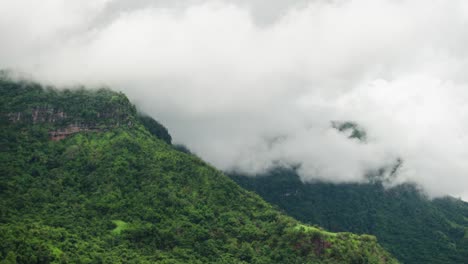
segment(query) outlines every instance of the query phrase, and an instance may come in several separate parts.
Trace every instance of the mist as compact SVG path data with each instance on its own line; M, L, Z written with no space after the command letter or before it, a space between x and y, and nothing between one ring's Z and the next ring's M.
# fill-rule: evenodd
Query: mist
M393 183L415 182L431 197L451 195L468 200L468 74L468 3L464 1L383 0L289 1L174 1L87 0L76 2L60 0L2 0L0 4L0 68L28 73L41 82L62 86L81 84L93 87L105 85L126 93L139 108L167 126L176 142L181 143L221 170L235 170L251 175L264 172L276 166L298 166L302 181L321 180L331 182L365 182L367 173L393 163L399 157L404 162ZM368 138L365 143L348 137L331 127L331 121L355 121L367 132Z

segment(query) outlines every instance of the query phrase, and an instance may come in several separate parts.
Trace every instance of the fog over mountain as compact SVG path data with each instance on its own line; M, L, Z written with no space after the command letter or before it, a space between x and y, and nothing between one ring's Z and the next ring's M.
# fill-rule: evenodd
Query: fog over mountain
M468 8L467 1L380 0L278 1L248 1L100 0L67 1L63 0L2 0L0 4L0 67L30 74L33 78L56 85L106 85L125 92L141 109L159 120L169 128L176 142L182 143L220 169L241 171L254 174L278 165L300 165L299 173L304 181L319 179L334 182L363 182L365 173L392 164L398 157L404 161L394 183L410 181L419 184L430 196L451 195L468 199ZM331 127L331 120L352 120L366 130L368 137L366 143L351 139Z

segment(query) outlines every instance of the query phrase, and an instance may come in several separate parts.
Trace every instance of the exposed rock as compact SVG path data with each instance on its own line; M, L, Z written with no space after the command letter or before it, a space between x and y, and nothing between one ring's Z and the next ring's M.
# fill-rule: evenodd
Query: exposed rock
M74 124L76 125L70 125L67 127L51 131L49 131L49 138L54 141L58 141L64 139L69 136L76 133L81 132L98 132L103 130L101 129L95 128L91 128L85 125L80 125Z
M8 113L7 115L10 121L14 122L14 123L23 121L28 122L32 122L33 124L40 123L53 123L67 118L67 114L63 110L46 107L36 107L31 109L31 113L30 117L26 112L18 112Z

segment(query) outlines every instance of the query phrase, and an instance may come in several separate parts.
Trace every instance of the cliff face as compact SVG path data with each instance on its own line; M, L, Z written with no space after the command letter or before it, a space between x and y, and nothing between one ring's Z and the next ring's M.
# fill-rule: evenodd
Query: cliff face
M0 91L4 95L0 100L2 104L0 108L0 121L12 123L19 127L27 126L32 124L47 128L50 139L55 141L60 140L79 132L100 132L119 127L132 127L136 122L140 122L148 129L150 133L170 144L172 139L167 129L151 117L137 113L135 107L130 103L125 95L107 89L85 90L80 88L60 90L45 88L33 83L15 83L6 79L0 79Z
M69 136L76 133L81 132L99 132L103 129L91 128L86 125L80 125L74 124L76 125L70 125L67 127L49 131L48 134L49 134L49 138L54 141L58 141L64 139Z
M64 120L68 119L68 114L61 109L56 109L49 107L36 107L29 110L29 109L23 112L19 112L7 113L8 120L14 123L18 124L25 123L23 124L32 123L33 125L40 124L48 124L53 128L57 122L64 123ZM65 138L70 135L80 132L96 131L103 131L89 124L75 122L74 124L70 124L65 127L59 127L55 129L51 129L48 133L50 139L56 141L61 140ZM98 116L99 119L99 113Z
M67 117L66 113L62 110L52 108L48 107L34 107L36 108L26 110L32 114L28 115L23 112L19 112L9 113L7 115L10 121L15 122L32 122L33 124L40 123L55 123L56 121L65 119Z
M87 90L82 89L66 90L56 90L49 88L44 92L40 92L43 88L31 83L20 83L18 87L14 88L7 86L12 83L7 80L0 80L1 89L5 99L10 95L13 100L2 100L1 113L1 117L4 121L14 123L17 127L22 127L30 125L38 125L48 129L49 138L56 141L61 140L73 134L80 132L97 132L122 126L131 127L135 121L136 112L135 108L123 94L113 92L107 89Z

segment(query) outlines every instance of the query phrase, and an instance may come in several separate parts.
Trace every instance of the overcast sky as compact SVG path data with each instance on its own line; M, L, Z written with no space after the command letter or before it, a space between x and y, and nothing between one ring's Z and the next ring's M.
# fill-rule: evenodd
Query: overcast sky
M317 179L335 182L362 182L365 172L392 164L398 157L404 161L395 183L410 181L419 184L430 196L451 195L468 199L468 1L458 0L319 0L311 1L255 0L193 1L165 0L85 0L77 1L55 0L0 0L0 67L28 73L41 81L58 85L85 84L91 86L106 85L126 93L138 107L166 125L177 142L183 143L206 160L223 170L239 170L251 174L260 173L276 165L301 164L300 175L304 181ZM368 136L366 144L348 138L330 127L332 120L354 120L367 130Z

